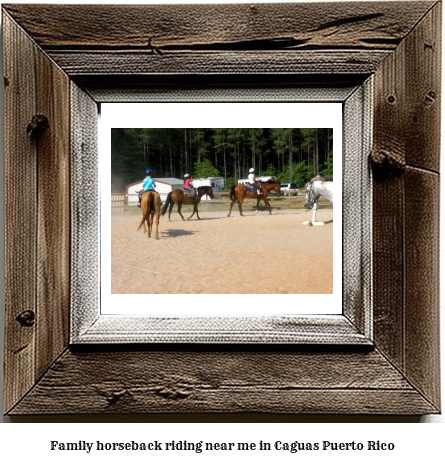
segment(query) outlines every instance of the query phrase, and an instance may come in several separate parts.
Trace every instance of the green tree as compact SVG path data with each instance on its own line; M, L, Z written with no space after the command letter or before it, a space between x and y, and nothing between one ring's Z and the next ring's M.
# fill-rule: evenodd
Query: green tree
M324 162L321 168L322 168L320 171L320 175L324 177L333 177L333 152L331 151L328 156L325 163Z
M297 183L301 189L311 178L313 170L312 166L307 164L305 160L294 165L293 170L293 182Z
M257 175L274 175L282 182L305 182L318 172L325 176L332 176L333 168L333 133L331 128L169 128L113 128L111 132L111 171L114 191L123 190L127 184L143 179L147 168L153 169L156 177L181 177L186 173L196 172L194 168L197 161L211 160L215 169L225 178L225 186L229 184L229 177L236 179L247 177L249 168L254 167ZM194 175L212 175L215 171L201 173L201 165L198 165L198 172Z
M237 185L237 179L234 177L228 177L227 179L227 183L224 188L223 191L230 191L230 190L232 186Z
M287 136L284 128L271 128L271 136L273 139L273 148L276 154L277 158L277 166L279 167L281 163L281 170L284 174L285 164L284 155L286 151L287 147Z
M215 149L217 152L223 152L223 162L225 185L227 185L227 165L226 152L229 146L228 139L228 129L224 128L213 129L215 133L213 137Z
M212 163L209 159L204 159L200 161L199 160L195 162L193 172L193 177L196 178L219 177L219 173Z
M271 162L268 166L267 170L263 172L263 175L268 176L272 176L276 178L277 178L278 174L279 174L279 170L275 168L275 167Z

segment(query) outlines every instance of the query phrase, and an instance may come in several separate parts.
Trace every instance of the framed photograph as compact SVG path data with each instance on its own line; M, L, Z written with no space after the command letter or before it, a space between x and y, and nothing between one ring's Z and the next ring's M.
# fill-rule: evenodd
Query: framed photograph
M4 5L2 10L5 111L5 301L5 371L4 410L5 414L158 413L426 414L440 412L439 359L439 173L441 2L364 2L311 4L143 5ZM316 226L316 214L279 197L287 172L289 187L296 179L292 166L305 139L305 129L316 130L322 162L305 162L316 176L329 165L335 180L336 207L316 212L325 226ZM181 220L174 207L168 222L175 189L194 198L200 190L174 184L197 175L205 159L219 172L198 180L210 182L207 203L191 201L190 213L202 219ZM116 165L116 146L133 134L155 135L161 146L177 152L165 156L143 145ZM153 199L159 194L164 213L149 238L136 228L144 226L146 198ZM113 216L112 178L125 165L125 211ZM145 175L156 184L140 203L130 207L128 186L150 187ZM263 152L241 143L234 130L262 134ZM217 163L230 129L233 145L229 162ZM268 162L277 157L279 137L286 137L287 156L270 168ZM250 193L254 201L243 205L234 188ZM275 200L266 199L267 183L277 183ZM272 210L254 211L258 195ZM296 268L294 279L280 275L285 266ZM323 140L331 143L332 158L322 154ZM313 183L303 187L309 209ZM255 282L256 267L271 267ZM176 132L183 138L175 145L168 140ZM316 243L324 243L324 255L315 252ZM224 179L215 200L216 178ZM191 142L194 134L202 144Z

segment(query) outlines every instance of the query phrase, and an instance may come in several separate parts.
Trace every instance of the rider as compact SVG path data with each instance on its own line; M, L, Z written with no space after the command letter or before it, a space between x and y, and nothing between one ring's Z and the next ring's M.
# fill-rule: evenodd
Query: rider
M255 177L255 170L254 168L250 168L249 171L248 179L251 186L253 187L254 191L254 196L257 197L257 195L261 195L261 187L258 180Z
M185 181L184 182L184 193L189 196L192 201L194 201L195 195L195 190L193 187L193 180L190 174L185 174L184 177Z
M143 189L142 189L137 193L139 194L138 199L138 207L141 207L141 198L144 192L149 191L157 192L154 189L156 186L154 179L152 179L152 170L147 168L146 172L146 176L144 180L143 181Z

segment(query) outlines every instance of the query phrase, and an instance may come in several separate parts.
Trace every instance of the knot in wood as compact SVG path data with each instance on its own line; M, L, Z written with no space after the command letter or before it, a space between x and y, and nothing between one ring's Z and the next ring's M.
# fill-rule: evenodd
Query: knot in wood
M49 126L49 122L48 118L44 115L34 115L31 120L27 127L27 133L31 138L35 140L39 140L40 138Z
M430 105L434 103L436 99L436 94L434 90L429 90L431 91L428 91L424 98L425 104Z
M177 400L186 398L190 396L191 392L185 389L182 389L174 387L164 387L154 390L155 394L166 399Z
M120 400L128 396L131 396L130 392L124 388L114 388L114 389L110 386L100 386L96 388L99 395L103 396L107 402L111 406L117 404Z
M126 390L122 390L120 391L116 391L109 393L105 396L107 401L110 404L108 405L113 405L115 404L123 397L127 394L127 391Z
M35 314L32 310L28 310L19 314L16 318L16 319L22 326L29 327L33 326L35 322Z
M394 95L389 95L387 98L387 102L392 105L393 104L395 103L396 99Z
M382 176L389 175L398 175L403 173L405 169L406 163L404 153L394 150L383 149L374 150L371 154L371 162L374 174Z

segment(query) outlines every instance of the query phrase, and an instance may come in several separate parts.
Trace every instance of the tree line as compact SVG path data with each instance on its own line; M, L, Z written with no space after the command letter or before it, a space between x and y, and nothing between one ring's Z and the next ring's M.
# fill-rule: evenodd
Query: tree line
M251 167L255 168L257 176L275 176L279 182L295 182L301 186L316 175L333 176L333 134L331 128L180 128L113 128L111 133L112 141L111 165L112 177L112 191L121 192L127 184L144 178L146 168L151 168L157 178L175 177L181 179L187 173L196 178L215 177L220 176L224 178L226 189L237 183L238 179L246 178Z

